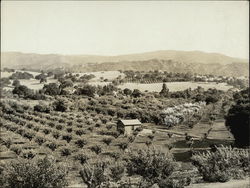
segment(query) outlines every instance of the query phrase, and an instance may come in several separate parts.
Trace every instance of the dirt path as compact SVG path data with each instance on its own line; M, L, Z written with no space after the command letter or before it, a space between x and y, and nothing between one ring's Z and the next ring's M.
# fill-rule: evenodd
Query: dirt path
M186 187L187 188L249 188L250 186L250 179L248 178L249 179L239 180L232 180L228 182L222 183L207 183L193 184Z

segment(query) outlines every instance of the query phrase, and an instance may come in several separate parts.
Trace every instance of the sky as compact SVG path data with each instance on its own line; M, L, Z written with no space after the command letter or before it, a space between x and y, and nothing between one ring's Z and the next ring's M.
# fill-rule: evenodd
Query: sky
M179 1L91 1L1 1L1 51L16 51L34 53L49 54L53 53L62 54L75 54L116 55L163 50L177 50L192 51L196 50L200 51L221 53L229 56L249 59L249 10L248 1L223 1L219 2L209 1L188 1L190 2Z

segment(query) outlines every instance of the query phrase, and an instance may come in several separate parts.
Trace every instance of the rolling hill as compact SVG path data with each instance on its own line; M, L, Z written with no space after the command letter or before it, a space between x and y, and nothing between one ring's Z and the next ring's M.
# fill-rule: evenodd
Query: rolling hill
M18 69L27 68L35 70L39 70L41 69L46 70L60 68L77 72L97 71L114 70L142 70L146 71L151 70L161 70L175 72L187 72L207 74L211 74L233 76L248 76L248 61L244 59L235 58L216 53L207 53L199 51L179 51L170 50L166 51L159 51L136 54L113 56L82 55L70 55L48 54L20 53L22 52L1 52L1 62L2 68L5 67Z

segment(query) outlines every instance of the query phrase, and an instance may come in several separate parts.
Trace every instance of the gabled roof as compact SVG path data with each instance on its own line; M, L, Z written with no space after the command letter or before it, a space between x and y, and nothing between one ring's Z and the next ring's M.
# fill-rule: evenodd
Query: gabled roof
M122 124L126 126L133 125L141 125L141 122L137 119L133 119L129 120L118 120L123 123Z

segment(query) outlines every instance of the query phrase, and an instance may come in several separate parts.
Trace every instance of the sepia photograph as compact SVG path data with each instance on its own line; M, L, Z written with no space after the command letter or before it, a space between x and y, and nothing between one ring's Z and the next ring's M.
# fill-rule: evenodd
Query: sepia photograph
M26 0L1 0L1 51L0 94L0 188L250 188L250 110L249 83L249 1L122 1L114 1L98 0L94 1L66 0L58 1Z

